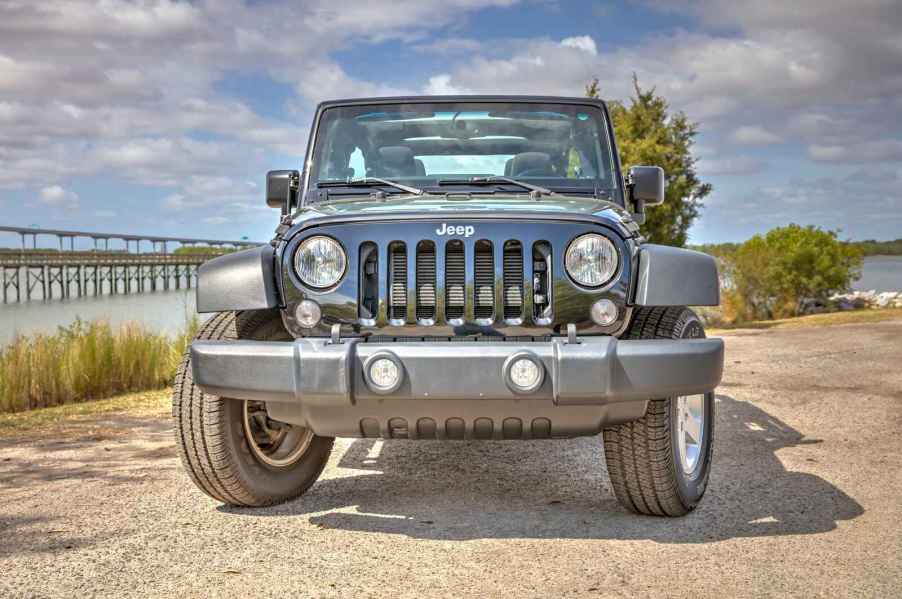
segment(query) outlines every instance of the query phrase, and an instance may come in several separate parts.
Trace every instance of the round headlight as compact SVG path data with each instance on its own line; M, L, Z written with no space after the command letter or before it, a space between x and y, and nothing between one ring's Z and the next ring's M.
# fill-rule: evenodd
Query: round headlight
M302 242L295 253L294 262L296 272L301 281L305 284L315 288L326 288L335 285L341 278L345 271L347 260L345 253L339 243L330 238L322 236L313 236Z
M608 282L615 274L618 268L619 258L617 250L613 243L604 236L596 234L585 234L572 241L566 252L565 263L568 274L579 284L588 287L598 287Z

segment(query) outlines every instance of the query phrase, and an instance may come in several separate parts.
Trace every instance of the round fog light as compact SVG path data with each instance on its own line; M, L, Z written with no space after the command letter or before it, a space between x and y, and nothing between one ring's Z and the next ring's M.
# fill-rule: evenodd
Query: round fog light
M509 387L516 393L530 393L536 390L541 386L544 376L544 367L541 363L538 358L530 353L520 353L510 357L506 362L504 368L505 379Z
M618 311L616 305L610 299L600 299L591 306L591 317L594 322L601 326L609 326L618 320Z
M398 389L401 383L403 373L400 361L393 355L383 353L372 356L366 363L364 369L366 381L368 385L374 392L382 394L390 393Z
M309 300L302 300L297 306L295 310L295 317L299 325L305 328L313 328L320 322L322 315L320 306L315 301Z

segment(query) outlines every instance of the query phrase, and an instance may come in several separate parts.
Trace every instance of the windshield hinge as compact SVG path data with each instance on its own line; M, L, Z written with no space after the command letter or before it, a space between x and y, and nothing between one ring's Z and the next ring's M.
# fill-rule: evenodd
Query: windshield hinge
M329 190L326 188L315 188L307 190L306 194L305 192L304 204L310 204L329 200Z
M612 192L608 189L600 187L596 182L593 187L593 198L600 200L611 201L612 196Z
M278 242L284 238L284 234L290 229L293 223L293 218L289 215L285 215L280 219L280 223L275 231L275 235L271 243L274 247L278 245Z

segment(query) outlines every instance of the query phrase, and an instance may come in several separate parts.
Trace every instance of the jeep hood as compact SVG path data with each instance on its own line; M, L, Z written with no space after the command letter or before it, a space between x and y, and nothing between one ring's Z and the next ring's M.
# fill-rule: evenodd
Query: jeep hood
M444 215L448 213L478 211L594 214L606 210L611 210L626 214L620 206L611 202L584 197L564 196L544 196L536 201L524 195L477 195L453 194L448 196L429 195L423 196L409 196L379 200L368 198L363 198L327 201L311 205L307 210L315 211L322 215L337 216L341 215L408 212L427 212L431 214Z
M584 197L564 196L544 196L537 200L524 195L476 194L470 196L463 194L453 194L449 196L434 195L391 197L384 199L360 198L326 201L306 206L294 215L292 229L296 231L315 222L330 221L404 219L476 218L509 214L511 218L523 218L533 214L537 218L567 218L605 221L619 229L628 237L638 234L639 229L629 212L613 202Z

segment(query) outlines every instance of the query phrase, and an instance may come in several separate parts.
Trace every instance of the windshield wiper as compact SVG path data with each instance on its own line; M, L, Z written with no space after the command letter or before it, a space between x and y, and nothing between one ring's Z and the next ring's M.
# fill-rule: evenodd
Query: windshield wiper
M373 177L363 177L365 178L342 181L328 181L316 183L318 187L359 187L390 186L408 193L418 195L425 195L424 191L420 189L402 184L388 179Z
M508 184L515 185L528 190L537 196L546 195L552 196L557 194L550 189L508 177L502 176L493 176L491 177L473 177L469 179L458 179L442 180L438 181L438 185L464 185L468 184L473 185L479 185Z

